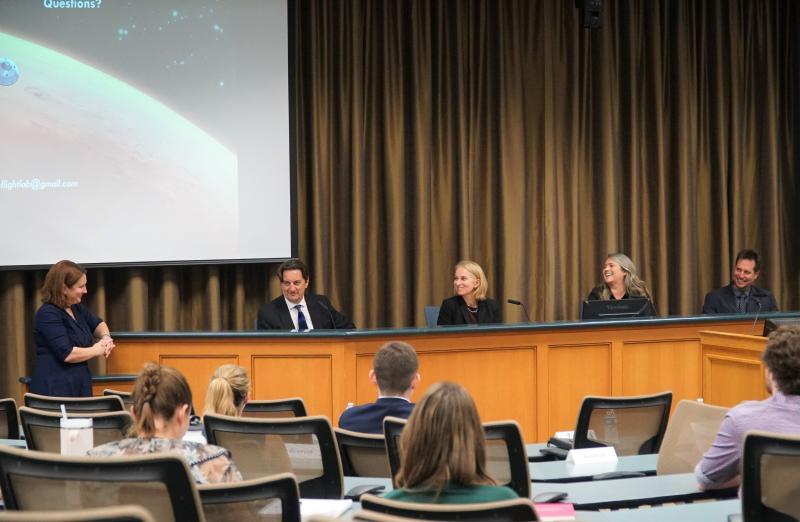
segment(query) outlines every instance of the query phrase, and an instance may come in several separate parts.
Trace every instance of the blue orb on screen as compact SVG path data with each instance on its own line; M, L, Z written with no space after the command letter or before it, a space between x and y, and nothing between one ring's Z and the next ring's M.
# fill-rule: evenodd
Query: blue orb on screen
M19 77L19 71L17 65L11 59L0 57L0 85L5 86L10 86L14 84Z

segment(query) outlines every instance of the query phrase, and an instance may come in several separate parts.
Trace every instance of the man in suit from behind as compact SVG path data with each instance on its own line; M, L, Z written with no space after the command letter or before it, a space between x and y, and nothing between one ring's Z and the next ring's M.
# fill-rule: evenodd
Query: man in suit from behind
M262 330L288 330L301 332L316 329L355 329L353 322L334 308L327 297L323 295L316 295L306 291L309 285L309 270L303 262L297 259L290 259L279 265L277 274L281 283L282 295L261 307L258 314L257 329Z
M730 284L712 291L706 294L702 311L705 314L759 313L777 311L777 303L772 293L765 289L757 287L753 284L757 279L760 273L760 265L757 251L746 249L739 252L736 257Z
M405 342L394 341L385 344L378 350L373 361L373 368L369 373L369 380L378 387L379 396L376 402L350 407L343 412L339 419L339 428L364 433L383 434L383 418L387 416L409 418L414 406L410 399L420 380L418 360L414 348Z

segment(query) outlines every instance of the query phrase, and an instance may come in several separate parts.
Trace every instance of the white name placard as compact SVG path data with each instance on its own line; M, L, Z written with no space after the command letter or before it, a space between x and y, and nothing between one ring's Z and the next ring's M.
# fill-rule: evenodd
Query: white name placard
M577 466L582 465L615 464L618 460L614 447L599 447L595 448L575 449L569 451L565 462L571 463Z

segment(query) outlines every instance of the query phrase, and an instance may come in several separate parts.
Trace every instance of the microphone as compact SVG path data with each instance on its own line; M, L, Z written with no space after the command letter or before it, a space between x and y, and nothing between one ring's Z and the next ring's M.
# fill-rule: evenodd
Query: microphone
M525 305L522 301L514 299L508 299L507 302L512 305L521 306L523 310L526 317L527 322L531 322L529 315L529 314Z
M758 307L756 313L751 330L751 334L749 335L753 335L760 312L762 308L762 304L760 300L755 297L751 298L756 302Z
M318 302L323 309L328 313L332 326L333 330L337 329L337 326L330 309L323 301L322 299L319 299Z

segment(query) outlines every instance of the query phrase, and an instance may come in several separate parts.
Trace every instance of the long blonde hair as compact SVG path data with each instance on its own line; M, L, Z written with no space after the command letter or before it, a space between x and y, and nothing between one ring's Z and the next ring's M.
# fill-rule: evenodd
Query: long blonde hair
M636 266L628 256L622 253L608 253L607 258L613 260L620 268L624 274L624 282L626 293L629 297L646 297L652 299L649 289L646 283L639 277ZM597 294L605 301L611 298L611 292L607 284L604 282L595 289Z
M455 265L454 271L459 268L463 268L478 280L478 286L473 292L474 297L479 301L487 299L489 285L487 278L483 270L479 264L470 260L462 260Z
M474 401L466 390L457 383L443 381L433 385L415 407L402 433L400 443L401 453L401 463L396 479L398 485L407 490L422 490L440 493L450 484L462 486L489 485L496 484L486 471L486 455L484 431Z
M173 418L177 409L182 406L192 404L192 397L190 388L186 379L177 369L150 362L145 364L137 377L132 391L133 409L135 421L131 429L131 434L139 437L150 438L154 437L156 432L155 417L160 417L167 421Z
M212 376L206 393L204 414L215 414L233 416L240 415L250 391L250 381L244 368L230 363L219 367Z

